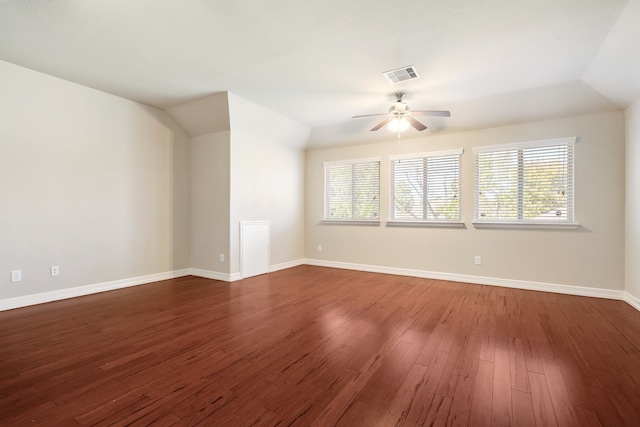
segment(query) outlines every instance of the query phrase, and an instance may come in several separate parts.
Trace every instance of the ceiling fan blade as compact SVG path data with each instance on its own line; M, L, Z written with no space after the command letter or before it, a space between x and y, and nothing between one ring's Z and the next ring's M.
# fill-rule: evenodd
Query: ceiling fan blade
M370 130L372 131L376 131L383 127L391 121L394 120L391 118L387 118Z
M428 128L414 118L409 116L410 117L406 117L406 119L412 127L413 127L419 131L422 131Z
M378 114L374 114L360 115L354 116L351 118L373 117L371 116L385 116L388 114L384 113L380 113Z
M440 110L412 110L411 112L414 114L426 115L433 116L437 116L450 117L451 115L450 111Z

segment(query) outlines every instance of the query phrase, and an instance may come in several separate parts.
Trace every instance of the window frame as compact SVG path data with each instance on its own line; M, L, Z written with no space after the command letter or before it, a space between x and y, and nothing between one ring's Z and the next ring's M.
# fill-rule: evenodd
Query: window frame
M558 229L577 229L580 224L575 220L575 145L578 137L565 137L516 143L474 147L474 218L472 223L475 228L535 228ZM567 190L567 220L560 220L510 219L506 220L488 219L481 219L479 215L479 173L478 166L479 154L486 153L543 148L557 146L567 146L571 151L567 164L567 181L571 183ZM518 189L522 187L522 174L518 172ZM519 204L524 202L519 200Z
M389 219L386 224L389 226L420 227L464 227L464 223L462 219L462 156L465 150L461 148L443 151L415 153L389 156ZM458 215L457 219L395 219L395 162L402 160L422 160L426 163L428 158L435 158L438 157L458 157L458 183L459 187L458 196ZM426 168L422 177L424 183L427 184ZM423 203L425 202L424 193L427 189L426 184L423 188Z
M381 173L381 157L371 157L369 158L364 158L345 160L323 162L323 177L324 187L323 218L321 223L326 224L364 225L381 225L381 205L380 201ZM328 174L327 170L332 167L349 165L354 166L358 164L366 164L369 163L377 163L378 170L377 183L377 200L378 206L376 219L362 218L354 218L356 206L355 201L352 205L351 218L333 218L327 217L328 209L327 180ZM353 184L353 175L352 177L352 186Z

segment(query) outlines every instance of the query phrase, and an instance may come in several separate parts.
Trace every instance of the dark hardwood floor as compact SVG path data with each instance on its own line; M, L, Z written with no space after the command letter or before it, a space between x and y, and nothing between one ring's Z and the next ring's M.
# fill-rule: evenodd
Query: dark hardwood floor
M188 277L0 313L0 426L150 425L203 426L394 426L398 425L515 426L640 426L640 313L624 302L450 282L305 266L231 283Z

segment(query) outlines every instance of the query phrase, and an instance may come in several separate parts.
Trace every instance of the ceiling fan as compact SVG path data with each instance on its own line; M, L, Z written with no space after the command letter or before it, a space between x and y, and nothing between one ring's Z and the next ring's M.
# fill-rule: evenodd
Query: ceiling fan
M410 110L409 106L403 101L407 93L399 92L395 93L397 100L389 109L389 113L372 114L353 116L353 118L369 117L374 116L387 116L383 121L371 129L371 131L376 131L389 124L390 128L399 132L411 126L420 131L427 129L427 127L413 117L414 114L434 116L450 117L450 112L442 110Z

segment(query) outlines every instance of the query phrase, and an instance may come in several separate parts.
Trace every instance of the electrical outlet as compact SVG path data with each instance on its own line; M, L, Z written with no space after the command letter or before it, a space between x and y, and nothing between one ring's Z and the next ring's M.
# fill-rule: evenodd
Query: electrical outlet
M318 245L317 248L317 252L322 252L323 248L322 249L322 245Z
M61 273L60 272L59 266L52 266L50 269L50 274L52 277L57 276Z
M219 257L220 262L224 262L225 260L225 256L222 252Z
M12 271L11 272L11 282L18 282L22 280L22 275L21 270L14 270Z
M482 263L481 256L475 256L475 265L481 265Z

